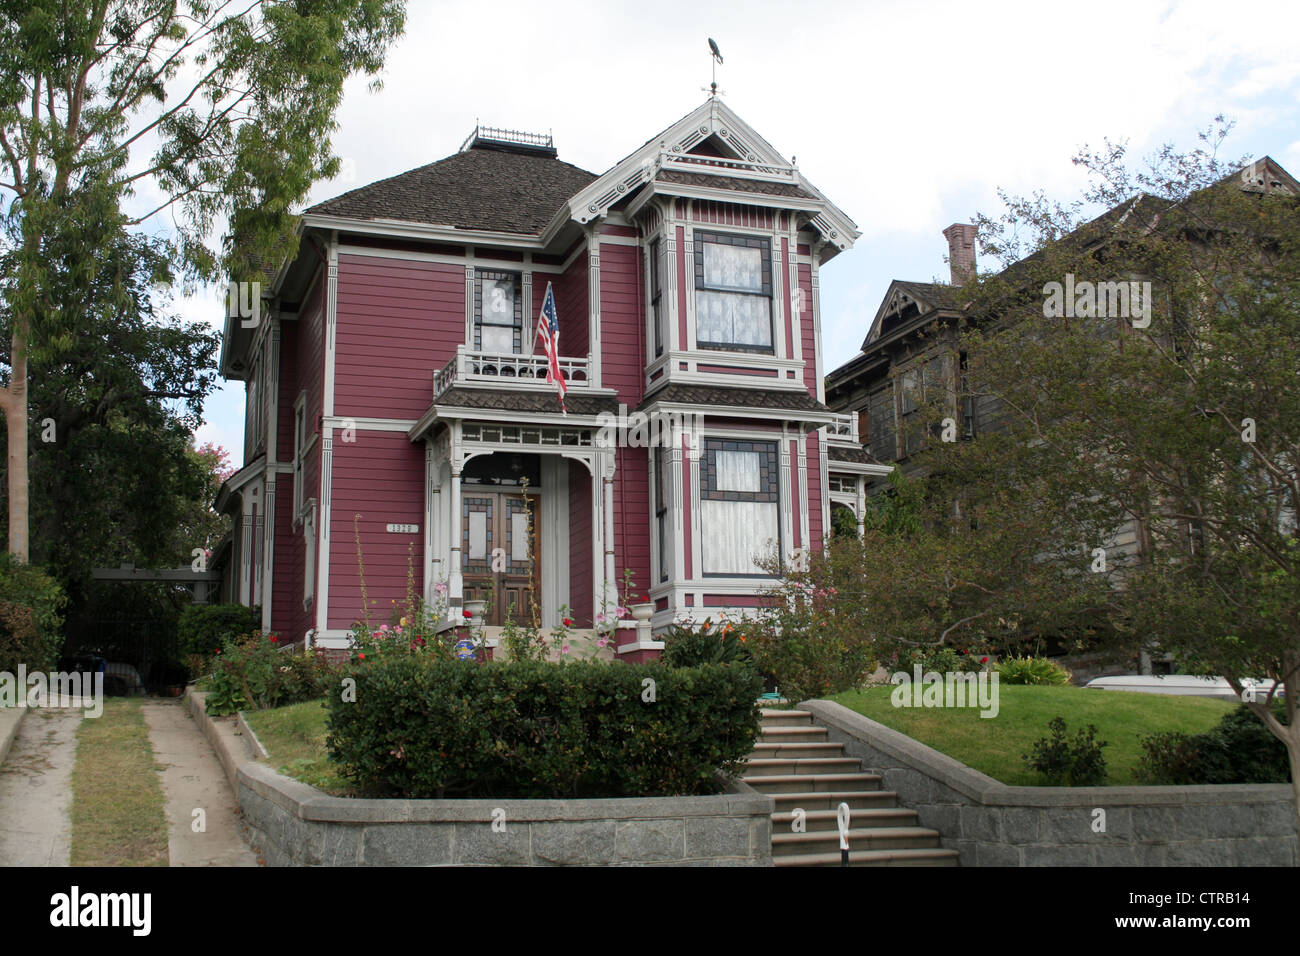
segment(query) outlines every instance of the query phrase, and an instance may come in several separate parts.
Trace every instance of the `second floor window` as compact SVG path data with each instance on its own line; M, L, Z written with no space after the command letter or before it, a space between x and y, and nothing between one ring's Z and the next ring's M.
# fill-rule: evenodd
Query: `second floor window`
M475 350L498 354L516 354L521 353L523 325L523 312L520 275L516 273L483 270L476 273L477 287L473 346Z
M889 381L869 395L867 408L868 414L868 437L869 451L878 461L887 462L895 460L897 456L895 432L895 415L893 381Z
M772 274L770 240L758 237L697 232L695 233L694 260L696 299L696 343L699 348L726 349L773 353L772 305Z
M651 300L653 329L654 355L659 358L663 353L663 321L661 296L660 249L660 240L656 239L651 245L649 256L650 260Z

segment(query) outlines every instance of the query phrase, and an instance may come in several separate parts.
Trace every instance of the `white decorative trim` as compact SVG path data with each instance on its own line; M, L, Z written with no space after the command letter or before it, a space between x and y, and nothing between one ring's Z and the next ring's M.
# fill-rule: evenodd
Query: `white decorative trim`
M323 402L323 415L334 415L336 350L338 274L338 240L337 233L331 233L328 251L328 283L326 289Z
M807 433L800 432L797 437L797 483L794 487L794 501L800 510L800 539L798 546L806 550L810 548L811 539L809 521L809 490L807 476Z
M383 258L421 262L427 262L462 267L469 265L486 269L499 269L518 268L520 263L506 259L494 259L489 256L471 255L452 256L454 255L409 250L341 244L339 248L340 255ZM563 265L531 264L526 266L528 270L559 275L565 271ZM532 256L530 251L526 256Z
M330 427L322 426L321 433L320 480L317 540L316 570L318 585L315 589L316 627L318 635L327 635L330 558L333 435Z
M814 362L815 368L816 394L819 402L825 403L825 379L823 371L824 363L820 314L819 265L819 253L821 243L809 247L814 251L811 257L811 319L813 323L815 348Z
M270 633L272 626L271 620L272 608L275 535L276 481L273 474L268 474L265 480L263 501L262 562L261 585L262 633Z
M322 422L324 427L340 429L354 427L359 431L398 432L408 432L416 424L416 420L404 419L368 418L349 418L330 415L323 417Z
M588 344L589 360L589 386L595 388L601 388L601 305L600 250L601 238L599 234L599 221L587 228L588 264L589 332Z
M400 220L378 219L360 219L311 213L302 216L303 226L349 233L408 239L420 239L455 245L493 245L542 251L549 245L550 239L522 234L482 230L464 229Z

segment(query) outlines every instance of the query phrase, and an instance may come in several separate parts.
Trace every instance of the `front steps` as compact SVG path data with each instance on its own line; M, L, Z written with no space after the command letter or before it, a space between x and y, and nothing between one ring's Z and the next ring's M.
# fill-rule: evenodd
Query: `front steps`
M896 792L880 790L880 776L862 772L859 760L844 756L842 744L828 741L827 729L813 725L812 714L803 711L763 709L761 737L749 759L742 779L755 789L773 796L776 805L772 817L772 853L775 866L841 866L837 809L841 802L850 806L849 863L854 866L889 865L957 866L958 852L941 848L938 831L918 826L916 812L900 806ZM797 811L802 811L803 832L793 832Z

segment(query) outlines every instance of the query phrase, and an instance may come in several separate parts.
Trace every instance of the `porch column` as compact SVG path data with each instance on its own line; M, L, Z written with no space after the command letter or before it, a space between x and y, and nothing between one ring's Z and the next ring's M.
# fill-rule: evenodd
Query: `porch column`
M450 546L450 564L448 582L448 607L453 621L460 614L463 607L463 586L461 540L462 509L461 502L461 473L463 463L458 456L453 456L450 461L450 478L448 491L449 505L449 520L447 526L447 535Z
M591 524L593 541L592 586L592 617L601 612L603 607L611 608L617 606L617 595L609 590L614 580L613 483L615 464L613 449L600 449L593 452L592 459Z
M252 500L247 488L241 496L241 544L239 582L239 603L245 606L251 607L251 571L253 527Z

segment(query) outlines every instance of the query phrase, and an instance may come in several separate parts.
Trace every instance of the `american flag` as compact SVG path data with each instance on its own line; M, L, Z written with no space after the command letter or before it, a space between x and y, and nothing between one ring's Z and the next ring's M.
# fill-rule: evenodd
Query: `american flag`
M549 281L539 319L537 335L541 338L548 361L546 380L548 384L557 384L562 413L567 414L565 404L566 386L558 357L558 347L560 334L558 318L552 285Z

